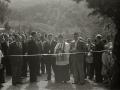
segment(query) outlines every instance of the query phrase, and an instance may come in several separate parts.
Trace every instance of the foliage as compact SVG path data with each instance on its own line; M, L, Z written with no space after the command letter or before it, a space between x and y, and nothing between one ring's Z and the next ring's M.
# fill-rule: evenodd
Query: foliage
M117 29L120 29L120 0L86 0L87 3L88 1L88 7L90 8L94 8L94 11L91 13L96 15L98 14L101 14L102 16L111 18L114 22L116 25ZM81 0L73 0L79 3Z
M93 10L86 8L86 7L84 2L79 5L73 2L74 1L66 0L60 1L58 0L58 2L49 0L45 3L41 3L37 5L26 7L28 8L20 8L22 9L18 11L17 9L13 11L10 18L12 23L11 22L12 26L18 26L16 29L20 29L19 28L19 23L16 25L15 21L17 22L19 19L21 23L21 30L23 25L23 28L26 24L26 29L28 29L32 27L32 29L40 31L44 31L48 33L51 32L52 32L56 35L58 35L60 33L65 34L63 35L67 38L72 38L72 34L75 32L79 32L82 37L86 38L90 37L92 38L98 33L103 33L101 29L103 28L103 24L101 24L101 20L96 17L88 17L88 14ZM24 26L23 24L24 21Z
M8 3L10 3L10 0L0 0L0 23L2 23L3 24L10 12L11 11L8 6Z

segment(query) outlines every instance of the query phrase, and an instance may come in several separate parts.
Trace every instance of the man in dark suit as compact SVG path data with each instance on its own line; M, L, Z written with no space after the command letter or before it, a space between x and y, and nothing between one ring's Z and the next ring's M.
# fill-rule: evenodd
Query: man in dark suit
M45 40L44 42L44 36L42 34L40 37L39 48L40 54L44 54L44 44ZM40 65L41 63L41 71L43 75L45 72L45 65L44 56L41 56Z
M36 82L37 80L37 76L39 64L39 56L29 56L28 59L29 66L30 72L30 82ZM40 54L39 53L39 47L37 41L37 32L33 31L31 34L31 39L28 43L28 55Z
M13 55L22 55L22 46L21 41L22 37L20 35L16 34L15 37L15 41L12 43L10 45L8 49L8 54L10 58L10 61L12 69L12 83L15 87L16 84L23 84L21 81L21 70L23 62L22 60L22 56L10 56Z
M85 83L84 78L85 78L84 71L84 53L77 53L79 54L71 55L71 59L73 68L73 74L74 80L73 84L79 83L77 84L82 85ZM71 44L70 50L72 53L81 52L85 52L85 45L83 41L78 40L78 33L74 33L74 39Z
M25 55L28 53L28 47L26 39L26 35L24 34L22 34L22 48L23 46L22 50L22 54ZM26 77L27 75L27 67L28 61L28 57L24 56L23 55L23 60L22 73L22 77Z
M6 74L7 76L11 76L12 74L11 65L10 64L10 60L7 54L8 48L10 43L9 40L9 35L7 34L4 35L5 42L1 43L2 50L3 56L4 54L3 60L4 58L4 65L6 70Z
M47 80L45 81L51 80L51 67L52 67L54 74L55 72L55 67L56 57L55 59L54 55L49 55L45 57L46 61L46 66L48 77L47 75ZM44 47L44 53L47 54L54 54L54 49L57 43L56 41L52 40L52 34L49 34L48 37L48 41L45 42Z

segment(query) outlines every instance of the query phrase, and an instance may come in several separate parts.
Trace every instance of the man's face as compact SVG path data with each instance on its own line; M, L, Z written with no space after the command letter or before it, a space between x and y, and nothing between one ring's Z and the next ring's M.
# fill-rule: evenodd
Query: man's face
M16 39L17 42L22 42L22 38L19 34Z
M51 41L52 40L52 36L48 36L48 40Z
M92 42L90 41L92 40L88 39L88 43Z
M62 42L64 40L62 39L64 38L60 37L58 38L59 42Z
M33 35L34 39L37 39L37 34L35 34Z
M6 41L10 40L9 39L9 35L6 35L5 38Z
M74 35L74 40L78 40L78 35Z

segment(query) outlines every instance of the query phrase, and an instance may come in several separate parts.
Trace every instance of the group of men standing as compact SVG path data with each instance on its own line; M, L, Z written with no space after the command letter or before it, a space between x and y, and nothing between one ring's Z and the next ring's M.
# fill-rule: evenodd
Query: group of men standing
M3 43L0 45L4 44L3 47L4 56L5 60L3 60L9 64L5 66L6 68L6 74L8 75L12 75L12 85L16 86L16 84L23 84L21 78L21 77L25 77L27 76L27 72L28 66L26 65L29 65L30 77L30 82L37 82L37 76L41 76L41 74L42 73L43 74L46 72L48 75L46 81L52 80L51 79L51 68L52 68L55 75L56 71L56 59L55 55L50 55L53 54L54 54L54 50L56 46L59 41L57 40L53 40L53 36L52 34L48 34L47 39L46 41L43 34L40 36L40 40L38 40L38 33L34 31L31 33L30 40L28 41L26 41L26 35L24 34L20 35L18 34L14 35L14 41L8 44L7 42L7 38L9 37L6 33L5 38L5 43ZM85 56L86 48L85 43L81 40L79 40L79 36L78 33L74 33L74 39L69 45L70 47L69 52L72 53L76 53L70 55L70 61L72 64L73 73L74 81L72 84L76 84L83 85L85 84L84 78L85 80L84 64ZM100 73L98 71L96 78L97 79L99 79L100 75L99 75ZM47 55L39 55L41 54L49 54ZM41 73L40 74L40 69L41 71ZM80 52L82 53L77 53ZM96 62L98 63L100 62ZM99 64L95 64L97 65ZM7 50L4 50L5 49ZM26 56L27 55L29 56Z
M19 35L19 34L14 35L15 39L9 46L8 50L7 51L7 56L9 57L10 61L11 68L12 74L12 83L15 87L16 84L23 84L21 80L21 77L23 77L27 76L27 65L29 65L30 75L30 82L37 82L37 76L41 76L40 70L40 68L43 75L45 72L46 71L48 75L46 81L51 80L51 67L53 68L53 72L55 72L55 57L50 55L46 56L38 55L39 54L54 54L54 49L57 43L52 37L53 37L52 34L49 34L48 36L48 40L46 41L44 40L44 36L40 36L40 41L38 41L38 36L37 32L32 32L30 38L30 39L27 43L26 41L26 37L23 33L23 35ZM29 56L24 56L27 55Z

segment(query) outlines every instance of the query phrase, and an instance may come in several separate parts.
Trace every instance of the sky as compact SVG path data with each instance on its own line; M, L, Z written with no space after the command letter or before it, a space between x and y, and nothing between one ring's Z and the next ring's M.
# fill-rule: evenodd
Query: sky
M70 1L70 0L11 0L10 7L12 7L12 8L21 8L21 7L28 7L28 6L32 6L36 4L39 4L40 3L50 2L51 3L51 2L55 2L56 1L57 2L57 1L60 1L60 2L66 2L66 1ZM72 1L72 0L71 1Z

